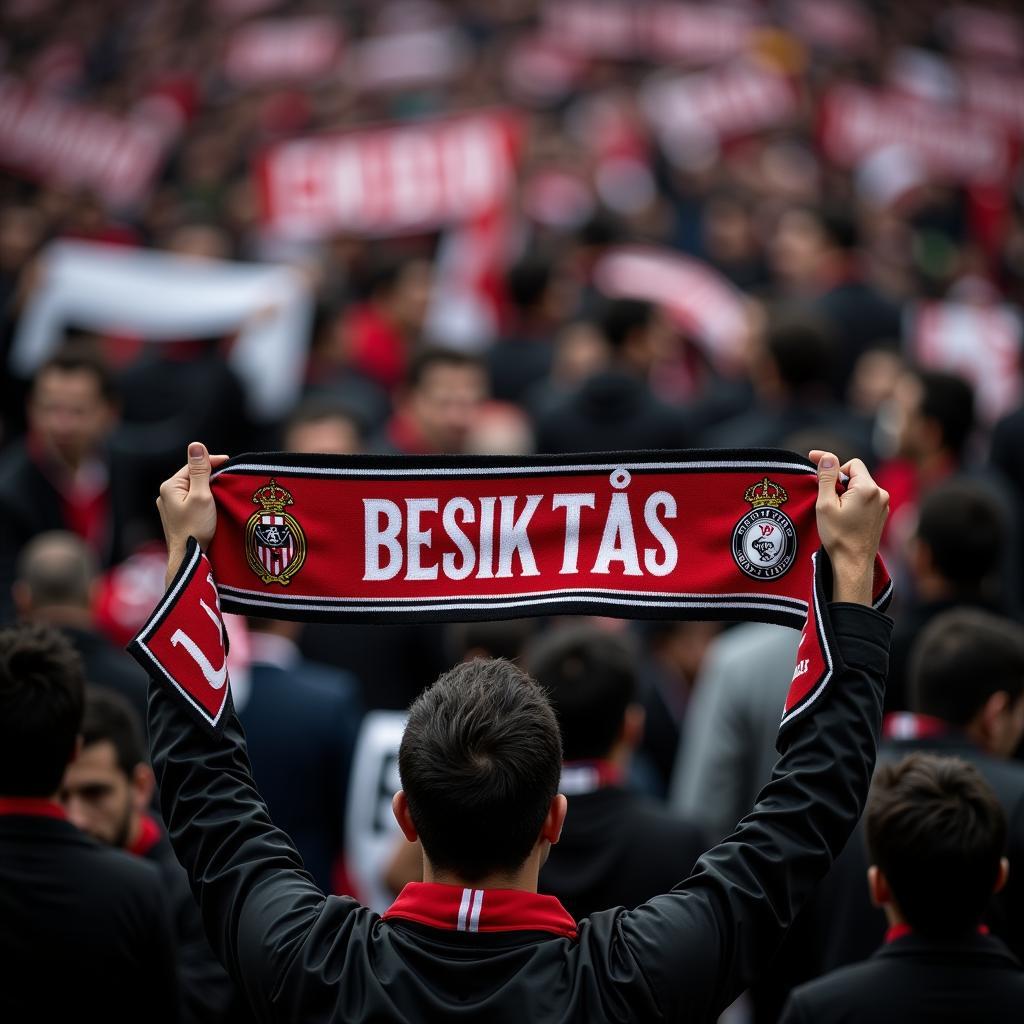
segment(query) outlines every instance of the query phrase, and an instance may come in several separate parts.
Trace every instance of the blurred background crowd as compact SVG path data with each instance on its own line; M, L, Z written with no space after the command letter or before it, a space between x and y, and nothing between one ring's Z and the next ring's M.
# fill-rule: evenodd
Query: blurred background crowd
M143 711L145 679L121 651L163 592L164 557L153 499L192 438L231 454L254 450L503 454L696 447L823 448L864 459L893 499L884 552L897 583L896 636L888 700L890 739L917 742L941 719L996 759L1013 759L1024 725L1020 684L939 706L920 703L913 643L936 617L970 609L1010 629L1024 594L1024 417L1021 358L1024 279L1024 18L1017 5L819 0L677 3L666 0L382 0L373 4L298 0L2 0L0 22L0 616L60 625L84 657L90 680ZM448 664L481 653L517 657L578 624L526 621L447 626L348 627L233 620L232 677L260 788L320 882L380 902L404 877L392 830L377 813L394 777L393 717ZM687 850L728 833L767 777L797 637L779 626L600 622L569 653L533 652L550 671L596 678L625 658L610 737L581 745L581 760L604 758L614 742L630 784L694 827ZM778 992L756 999L757 1020L775 1019Z

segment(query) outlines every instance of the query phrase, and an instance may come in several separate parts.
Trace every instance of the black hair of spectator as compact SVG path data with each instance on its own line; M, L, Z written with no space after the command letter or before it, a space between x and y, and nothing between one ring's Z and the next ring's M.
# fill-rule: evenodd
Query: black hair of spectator
M399 771L409 810L425 852L434 867L474 882L496 871L514 871L523 864L536 843L560 779L562 754L557 721L543 690L527 674L505 659L479 659L455 666L421 694L411 706L399 753Z
M884 764L876 771L866 809L866 834L871 860L884 874L896 904L913 931L929 939L948 939L967 935L979 926L994 889L1006 843L1007 826L1004 813L990 786L975 767L960 760L917 753L896 764Z
M500 619L451 624L446 631L446 640L451 656L449 660L453 662L464 660L468 655L501 658L516 662L525 646L537 631L537 620L529 618L514 619Z
M633 650L625 638L590 625L576 625L548 632L527 651L526 664L531 674L547 692L561 727L564 758L568 761L601 759L608 756L621 732L626 709L636 696L637 678Z
M520 311L527 312L536 309L543 299L551 283L553 274L553 265L550 259L535 255L526 255L508 270L505 280L507 294L510 301Z
M857 222L848 209L831 204L820 209L816 214L817 219L828 242L831 246L844 252L849 253L857 249L860 243L860 238Z
M966 727L994 693L1006 692L1012 705L1024 697L1024 628L1012 621L981 610L962 607L953 609L934 618L916 639L910 658L908 693L912 711L933 716L958 727Z
M927 494L920 506L916 537L928 547L933 565L940 575L961 594L966 596L978 593L995 575L1006 549L1008 529L1004 511L995 497L981 485L969 480L953 480L941 485Z
M108 365L92 345L86 342L69 342L52 355L39 367L34 376L35 382L49 372L74 373L83 372L91 374L95 379L102 399L109 404L117 403L119 397L115 378Z
M644 300L621 298L608 301L600 312L600 328L614 351L621 352L627 342L636 332L647 328L651 323L658 308L652 303Z
M67 765L73 754L82 719L84 700L84 671L80 657L66 638L54 629L36 624L28 624L0 630L0 794L7 796L48 797L57 791Z
M922 387L920 412L923 417L934 420L940 428L943 447L959 459L973 431L975 420L975 402L973 389L967 381L956 375L932 370L918 370L917 375Z
M327 392L315 392L305 396L294 409L286 421L283 431L285 437L295 428L328 420L342 420L353 425L360 440L366 439L366 424L363 418L349 403L335 395Z
M416 351L409 363L406 375L406 385L411 390L415 390L423 381L427 373L436 366L477 368L484 373L484 366L480 358L474 354L459 350L433 346L425 346Z
M604 247L614 245L625 241L628 234L620 221L607 211L602 210L597 212L586 221L577 232L577 239L581 245L592 247Z
M146 761L142 729L137 713L126 700L118 694L87 686L81 732L84 748L103 742L110 742L114 749L119 770L130 777L137 766Z
M765 348L776 369L783 386L792 394L816 387L826 387L830 385L836 353L834 339L826 325L815 318L790 312L773 315L765 340Z

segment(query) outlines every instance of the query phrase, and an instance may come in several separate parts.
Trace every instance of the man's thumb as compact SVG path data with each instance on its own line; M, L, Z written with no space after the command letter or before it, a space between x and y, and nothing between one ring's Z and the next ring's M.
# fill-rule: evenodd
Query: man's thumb
M209 454L205 446L198 442L191 442L188 448L188 462L190 482L190 489L194 490L197 485L208 490L210 473L212 469Z
M819 502L824 502L830 504L838 503L838 499L836 487L839 474L839 464L838 459L833 453L824 453L818 463Z

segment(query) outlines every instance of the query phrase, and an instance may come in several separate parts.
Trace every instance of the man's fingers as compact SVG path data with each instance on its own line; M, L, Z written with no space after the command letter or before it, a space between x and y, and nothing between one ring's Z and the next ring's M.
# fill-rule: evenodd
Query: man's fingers
M811 460L816 461L818 468L818 481L819 485L818 504L833 505L839 502L836 488L839 472L838 458L830 452L811 451Z
M210 461L213 468L218 468L229 460L231 456L224 454L210 455Z
M191 442L188 447L188 469L190 494L196 494L203 495L209 492L209 479L212 469L210 456L205 446L199 442Z

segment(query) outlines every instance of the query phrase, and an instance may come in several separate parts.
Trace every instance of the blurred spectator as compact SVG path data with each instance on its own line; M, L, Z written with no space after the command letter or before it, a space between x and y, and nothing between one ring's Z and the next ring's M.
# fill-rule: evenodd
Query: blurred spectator
M907 706L907 673L911 649L926 626L945 611L964 605L1001 613L1009 611L999 575L1009 549L1009 532L1005 512L995 497L980 483L974 480L954 479L933 489L922 502L914 536L910 543L904 608L894 631L886 696L886 710L904 710Z
M223 1022L233 991L223 967L215 958L205 936L199 910L191 892L186 874L176 859L165 831L150 811L156 783L144 753L141 722L129 704L113 694L87 689L79 755L67 766L59 795L69 821L99 841L139 857L158 867L171 912L179 960L183 1022Z
M899 305L883 295L867 281L859 261L859 241L857 225L850 212L833 207L804 207L791 208L780 217L769 250L771 267L785 296L808 301L815 312L825 320L838 342L831 370L836 396L844 396L854 366L860 355L874 343L900 335Z
M340 326L341 350L348 364L390 394L406 379L412 353L420 339L428 307L434 272L430 263L422 259L384 260L371 271L366 301L352 307Z
M978 610L956 609L936 618L920 635L912 657L910 680L910 713L887 716L879 752L879 764L891 764L912 753L929 753L959 758L973 765L991 786L1009 821L1009 855L1013 863L1024 863L1024 766L1009 759L1024 735L1024 627ZM807 947L817 959L804 967L812 978L817 970L830 970L869 956L882 940L886 920L871 907L861 883L870 862L862 836L852 837L803 917L810 922L812 936ZM1020 957L1024 950L1024 879L1014 875L989 907L987 898L978 907L990 927ZM951 869L944 877L954 879L958 874ZM833 927L836 920L843 920L843 929Z
M778 447L793 433L813 430L827 431L843 443L835 451L844 460L855 455L871 462L872 442L869 422L842 407L832 396L830 381L836 350L836 341L820 321L782 310L768 327L761 342L756 343L750 371L756 397L755 408L710 429L706 436L709 446L729 448L750 447Z
M19 555L13 589L14 604L20 619L55 626L72 644L82 658L86 681L117 694L128 702L141 723L145 721L148 680L144 672L125 652L114 647L97 629L92 611L98 574L95 556L80 538L67 532L51 531L37 536L25 546Z
M540 415L537 425L537 447L540 452L567 453L591 451L660 449L686 447L689 442L689 426L685 413L658 400L651 391L647 379L658 350L660 333L671 330L664 316L653 304L638 300L620 299L607 303L599 324L612 352L611 365L586 377L580 386Z
M332 395L320 393L307 397L292 414L284 430L283 443L285 451L303 453L354 454L363 450L364 438L362 425L356 413L346 404Z
M429 348L419 352L409 365L405 389L397 410L375 447L382 452L408 454L457 454L463 452L486 395L486 372L478 359L470 354L445 349Z
M357 684L348 674L304 659L296 642L302 627L296 623L250 618L250 688L237 702L239 716L245 729L253 772L276 823L292 838L310 874L325 892L334 892L333 873L343 851L343 833L349 771L362 711Z
M3 965L3 983L0 987L0 1017L6 1021L71 1019L80 1015L92 1020L128 1024L139 1019L140 1007L148 1020L172 1024L179 1020L177 965L169 915L157 869L121 851L112 850L78 830L67 819L57 798L65 768L76 756L85 698L81 661L66 639L46 627L29 625L0 631L0 922L0 955Z
M10 446L0 461L0 619L9 618L11 586L15 560L20 549L35 535L46 530L67 530L80 536L105 564L120 558L122 517L116 502L107 445L118 418L114 384L107 366L88 350L67 348L42 366L33 380L28 409L28 436Z
M668 813L660 804L625 787L630 756L640 743L645 715L637 699L637 679L634 653L623 638L593 626L583 625L554 630L529 648L525 658L528 671L547 690L561 729L564 763L559 789L569 800L569 809L558 845L553 846L539 877L541 890L554 894L577 920L616 905L632 908L683 881L706 848L705 837L695 826Z
M876 774L865 815L871 865L867 878L872 903L884 909L889 928L884 946L867 961L841 970L794 990L782 1016L783 1024L842 1022L846 1024L895 1024L911 1019L922 1024L959 1020L988 1024L1010 1024L1019 1018L1024 999L1024 972L1004 944L980 927L987 902L1006 882L1008 866L1004 853L1007 827L1006 816L981 771L957 759L914 754L895 764L884 765Z

